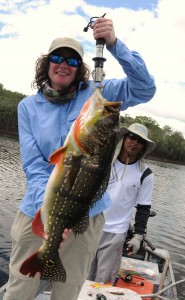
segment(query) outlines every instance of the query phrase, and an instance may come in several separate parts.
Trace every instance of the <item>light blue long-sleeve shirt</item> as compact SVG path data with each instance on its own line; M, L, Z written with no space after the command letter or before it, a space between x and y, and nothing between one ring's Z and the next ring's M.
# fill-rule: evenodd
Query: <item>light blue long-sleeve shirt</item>
M84 104L93 93L92 86L92 81L89 81L88 87L83 90L78 89L77 95L69 102L65 104L52 104L45 99L44 95L38 92L36 95L29 96L20 101L18 108L18 119L20 147L23 169L26 175L27 183L25 196L24 196L20 205L20 210L29 217L33 218L39 208L42 204L45 188L49 177L53 169L49 164L49 157L54 151L63 145L72 124L78 116L80 111ZM136 51L131 51L118 39L116 44L112 48L106 47L115 58L115 69L117 64L116 59L122 67L127 77L120 79L116 79L104 80L104 88L102 94L108 101L115 101L122 102L122 110L126 110L128 107L147 102L154 96L156 88L153 77L150 75L141 56ZM91 217L103 211L110 206L111 201L107 192L103 196L90 211L90 217Z

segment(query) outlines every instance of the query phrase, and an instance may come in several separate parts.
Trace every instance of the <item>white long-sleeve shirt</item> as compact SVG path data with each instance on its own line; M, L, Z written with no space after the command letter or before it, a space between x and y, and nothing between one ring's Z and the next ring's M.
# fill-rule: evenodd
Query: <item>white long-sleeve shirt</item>
M142 175L144 171L148 166L145 163L145 168L141 172L140 164L140 160L135 163L126 165L122 163L117 159L114 163L112 167L108 188L107 190L112 201L112 205L108 209L104 211L105 223L103 231L107 232L116 233L120 233L127 232L131 220L134 207L138 204L143 205L151 205L152 198L153 184L153 172L144 178L142 185L140 181Z

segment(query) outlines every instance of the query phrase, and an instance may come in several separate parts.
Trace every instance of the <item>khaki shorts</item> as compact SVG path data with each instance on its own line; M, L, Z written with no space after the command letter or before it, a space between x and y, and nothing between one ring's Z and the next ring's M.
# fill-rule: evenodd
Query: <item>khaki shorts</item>
M59 250L61 259L67 274L67 279L65 283L53 282L52 285L52 289L51 300L77 300L79 294L82 286L87 277L90 269L91 263L95 256L101 234L103 229L104 221L103 213L102 213L90 219L90 223L88 228L84 234L79 235L75 238L72 233L64 243L63 249ZM8 285L3 300L33 300L40 284L39 274L32 278L22 275L19 271L22 262L37 250L40 246L42 242L41 238L34 235L31 228L32 223L32 219L28 217L19 211L15 219L11 229L12 245L12 253L11 253L9 269L10 269Z

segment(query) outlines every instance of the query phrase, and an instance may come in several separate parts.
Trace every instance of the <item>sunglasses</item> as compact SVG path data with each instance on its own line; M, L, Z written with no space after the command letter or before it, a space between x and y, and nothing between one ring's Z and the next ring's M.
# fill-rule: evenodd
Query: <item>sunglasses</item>
M128 133L126 136L132 141L138 140L137 141L141 144L145 144L146 142L144 139L137 135L132 133Z
M72 57L68 57L66 58L62 56L56 55L50 55L50 62L51 62L55 64L60 64L64 62L65 60L66 62L69 66L77 68L81 63L81 62L78 58Z

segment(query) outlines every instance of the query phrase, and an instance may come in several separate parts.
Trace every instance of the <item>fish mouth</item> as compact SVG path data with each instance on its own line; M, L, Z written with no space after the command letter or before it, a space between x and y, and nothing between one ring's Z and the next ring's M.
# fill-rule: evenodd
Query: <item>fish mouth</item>
M104 107L106 111L110 113L110 112L113 113L118 113L120 111L122 103L120 102L108 102L104 104Z

